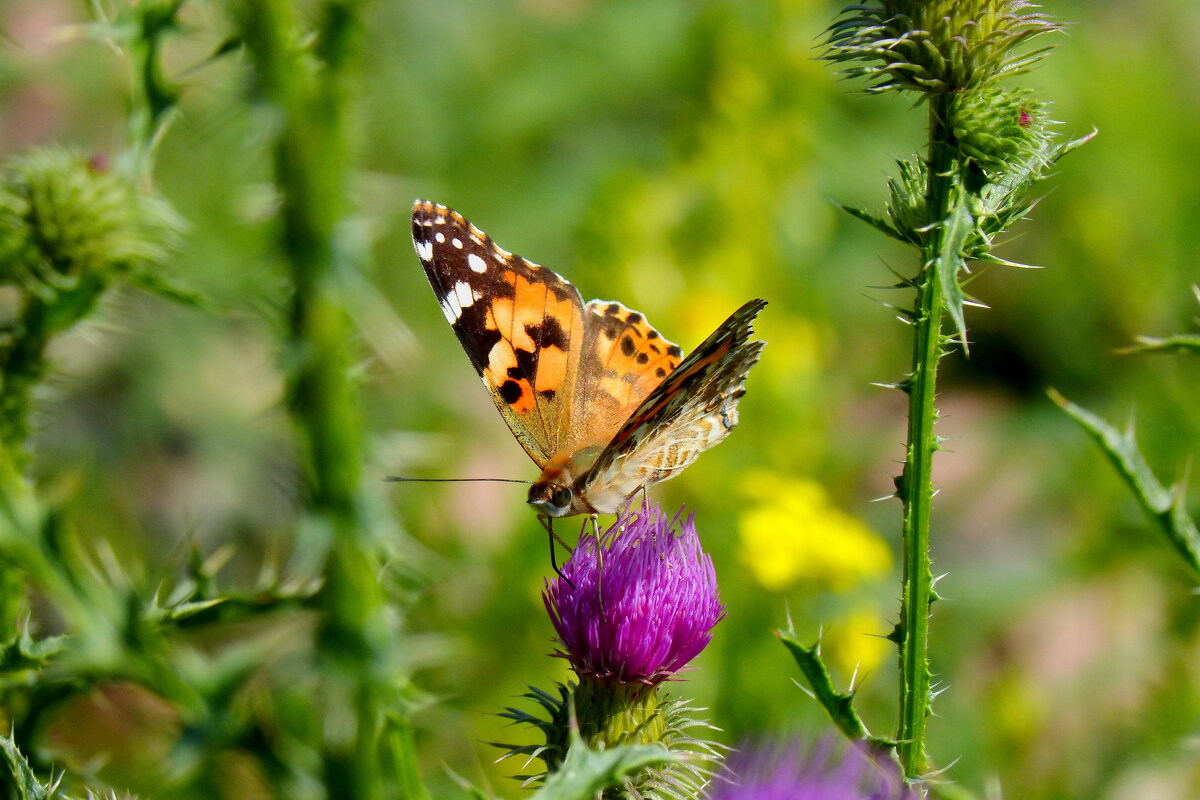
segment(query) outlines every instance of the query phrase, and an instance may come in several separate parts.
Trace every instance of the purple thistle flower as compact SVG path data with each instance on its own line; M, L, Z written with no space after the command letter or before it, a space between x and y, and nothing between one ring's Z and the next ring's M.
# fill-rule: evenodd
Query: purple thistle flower
M547 584L542 596L563 650L578 676L608 684L635 683L656 685L682 669L708 645L714 627L724 615L711 558L702 551L691 515L679 525L682 509L670 522L657 505L648 502L638 511L625 511L601 537L601 558L597 558L595 537L583 537L559 577Z
M715 783L709 800L916 800L917 796L904 787L897 770L878 765L865 753L851 747L837 759L831 743L827 740L820 743L804 758L797 747L765 747L742 752L730 760L726 776Z

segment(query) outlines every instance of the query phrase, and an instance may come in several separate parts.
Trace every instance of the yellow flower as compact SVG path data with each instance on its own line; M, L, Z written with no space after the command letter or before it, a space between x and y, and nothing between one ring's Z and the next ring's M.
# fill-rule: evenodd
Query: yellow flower
M788 478L768 472L756 472L747 477L742 491L753 501L740 518L741 558L765 588L779 590L801 581L818 583L838 592L845 592L864 581L890 571L891 553L886 543L859 520L835 507L822 486L811 480Z
M857 670L859 678L878 667L894 645L884 637L889 631L880 611L867 605L854 609L844 616L830 623L826 629L821 648L828 658L848 676Z

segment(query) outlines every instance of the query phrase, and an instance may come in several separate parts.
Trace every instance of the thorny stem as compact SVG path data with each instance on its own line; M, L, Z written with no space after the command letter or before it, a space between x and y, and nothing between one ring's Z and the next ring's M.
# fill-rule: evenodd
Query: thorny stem
M10 450L13 463L22 470L27 466L28 455L25 449L31 426L31 393L43 378L46 368L46 348L53 335L69 327L89 313L104 289L103 281L93 276L84 276L74 287L60 291L56 298L49 302L36 295L29 295L18 319L0 340L0 444Z
M12 337L0 350L0 442L11 451L15 461L23 467L25 460L24 445L29 433L30 392L42 377L45 370L44 351L51 332L47 320L48 308L38 297L30 297Z
M330 537L320 602L323 613L317 644L325 678L322 697L326 721L321 753L327 797L365 800L384 797L397 790L381 778L380 745L389 727L384 715L392 704L385 670L389 627L377 575L381 562L359 499L362 446L361 425L349 378L351 324L335 290L339 272L348 268L344 241L348 166L349 101L362 30L362 2L329 0L321 5L321 28L312 50L321 68L306 63L301 53L291 3L281 0L257 0L239 5L246 38L255 59L264 94L282 118L275 150L277 179L282 195L282 249L288 260L294 290L289 318L289 404L304 450L309 483L312 523Z
M922 249L922 268L917 280L912 370L907 384L909 403L906 459L898 491L904 506L902 538L903 588L900 626L900 716L896 738L901 763L907 778L920 777L926 762L924 739L929 708L931 679L928 658L929 617L933 594L929 547L933 489L931 476L933 454L939 447L934 428L936 420L936 372L942 352L942 323L945 301L936 265L945 229L940 223L950 215L952 189L957 166L947 116L949 97L941 95L931 99L928 184L926 195L927 219L934 222Z

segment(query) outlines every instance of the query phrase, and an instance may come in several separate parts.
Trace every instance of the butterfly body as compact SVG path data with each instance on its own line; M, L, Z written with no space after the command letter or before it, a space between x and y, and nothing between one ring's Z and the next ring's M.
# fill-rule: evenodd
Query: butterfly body
M746 374L757 360L764 343L750 340L753 321L766 301L747 302L685 359L681 349L661 336L640 314L615 301L594 300L584 304L578 290L559 274L506 251L452 209L424 201L414 203L412 227L414 245L443 312L509 428L542 473L530 488L529 502L542 515L552 517L615 512L639 489L677 474L734 428Z

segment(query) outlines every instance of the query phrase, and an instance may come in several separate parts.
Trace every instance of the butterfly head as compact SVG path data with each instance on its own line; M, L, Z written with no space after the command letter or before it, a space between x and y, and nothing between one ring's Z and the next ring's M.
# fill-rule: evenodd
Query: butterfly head
M539 480L530 487L528 499L528 503L536 509L539 514L553 518L568 516L576 512L572 509L575 499L575 494L570 486L555 480Z

